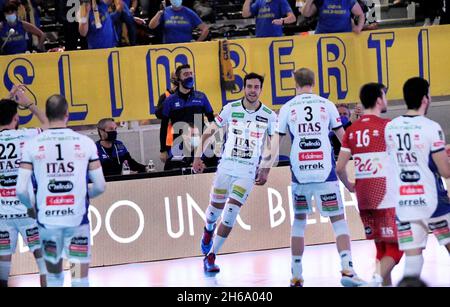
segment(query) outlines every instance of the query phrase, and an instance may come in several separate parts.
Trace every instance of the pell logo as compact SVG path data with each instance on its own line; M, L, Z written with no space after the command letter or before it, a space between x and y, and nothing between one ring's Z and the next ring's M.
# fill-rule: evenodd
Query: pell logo
M312 151L314 152L300 153L299 154L299 160L302 161L319 161L323 160L324 156L323 152L321 151Z
M408 185L404 186L401 186L400 189L400 195L404 196L411 195L421 195L425 194L424 186L422 185Z
M70 206L75 204L75 200L74 195L66 195L62 196L47 196L46 201L47 206Z

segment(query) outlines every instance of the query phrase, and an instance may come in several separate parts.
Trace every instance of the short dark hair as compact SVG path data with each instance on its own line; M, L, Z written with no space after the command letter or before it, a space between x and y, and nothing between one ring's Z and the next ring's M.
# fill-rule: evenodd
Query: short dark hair
M177 80L180 80L181 70L185 69L189 69L192 67L188 64L184 64L179 66L176 68L175 74L177 78Z
M10 99L1 99L0 102L0 125L4 126L7 125L11 124L12 121L15 115L17 114L18 104L14 101Z
M260 81L261 87L262 88L264 82L264 78L263 76L253 72L252 72L248 74L244 77L244 87L246 86L247 80L254 79L258 79Z
M65 116L67 113L68 109L68 105L67 101L64 96L58 95L52 95L47 99L46 104L46 115L49 121L53 121L64 120Z
M403 96L408 109L409 110L418 110L421 105L423 97L429 95L429 85L428 81L420 77L415 77L408 79L405 83L403 87Z
M110 122L114 122L116 121L112 118L104 118L100 120L97 125L97 128L101 130L104 130L107 123Z
M362 104L365 109L370 109L374 107L375 107L377 99L383 97L383 93L386 88L383 84L379 83L367 83L361 87L359 97Z
M3 9L3 13L5 13L5 14L9 12L17 12L18 10L18 6L14 3L10 2L6 4Z
M301 87L308 86L313 86L315 83L315 79L314 81L315 76L313 71L307 68L300 68L294 72L294 77L297 85Z

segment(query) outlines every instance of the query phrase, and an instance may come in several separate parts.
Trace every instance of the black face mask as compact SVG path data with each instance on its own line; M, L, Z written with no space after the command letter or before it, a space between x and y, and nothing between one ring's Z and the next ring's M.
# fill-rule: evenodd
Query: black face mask
M107 141L114 142L117 138L117 133L118 135L117 131L105 131L107 134L107 138L104 140Z

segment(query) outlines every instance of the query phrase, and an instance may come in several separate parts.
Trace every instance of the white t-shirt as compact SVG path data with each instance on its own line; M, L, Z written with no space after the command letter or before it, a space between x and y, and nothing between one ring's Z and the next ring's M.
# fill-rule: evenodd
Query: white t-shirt
M263 150L263 146L266 139L266 134L273 135L276 123L277 117L275 113L263 104L257 110L251 111L244 108L242 99L225 105L220 113L215 120L216 124L220 127L227 126L227 138L218 169L218 171L234 176L238 177L255 179L257 166L258 167Z
M98 160L96 144L89 138L66 128L64 129L49 129L28 142L24 148L22 162L32 164L37 183L37 194L36 201L38 213L38 222L44 226L73 227L89 223L88 216L89 199L88 194L88 169L89 163Z
M329 133L331 129L337 129L342 126L340 117L336 107L332 102L324 98L314 94L301 94L288 101L281 109L279 115L277 132L281 134L290 133L292 142L290 155L291 169L293 174L292 179L294 183L317 183L337 180L335 169L335 162L331 144L329 138Z
M395 177L397 189L395 192L396 198L396 211L397 215L401 221L411 221L429 218L436 214L439 216L440 209L449 211L450 207L448 200L447 192L443 185L442 179L432 158L432 154L440 151L445 150L445 136L439 124L423 116L400 116L388 123L385 130L385 136L387 147L387 151L394 165L394 169L392 173Z
M4 130L0 132L0 220L4 219L21 218L27 217L27 209L19 200L16 195L16 188L18 172L21 160L22 152L25 142L38 135L41 131L40 129L21 129L17 130ZM29 193L33 193L31 184L29 184Z

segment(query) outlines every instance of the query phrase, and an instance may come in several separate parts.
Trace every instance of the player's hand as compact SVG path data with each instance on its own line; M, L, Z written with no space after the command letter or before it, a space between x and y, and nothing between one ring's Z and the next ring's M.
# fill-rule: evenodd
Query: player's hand
M283 25L283 19L281 18L277 19L274 19L272 22L272 24L277 25Z
M35 104L26 96L25 91L26 93L26 87L22 84L18 85L14 85L10 93L11 100L12 99L17 102L18 105L22 108L27 108L33 104Z
M201 159L202 158L196 157L195 156L192 166L192 168L195 173L202 173L204 171L205 167L205 165Z
M262 169L258 169L257 174L255 181L255 184L258 185L264 185L267 181L270 170L270 168L260 168Z
M161 152L160 155L160 159L163 163L167 163L166 162L168 159L168 155L167 151L163 151L165 152Z
M347 188L349 192L354 193L355 193L355 184L354 182L350 182L346 185L346 189Z
M33 208L28 208L27 210L27 214L30 218L35 219L37 218L36 214L36 210Z

